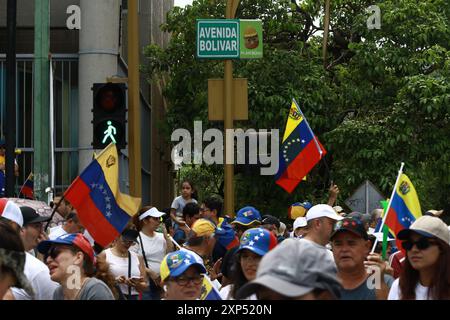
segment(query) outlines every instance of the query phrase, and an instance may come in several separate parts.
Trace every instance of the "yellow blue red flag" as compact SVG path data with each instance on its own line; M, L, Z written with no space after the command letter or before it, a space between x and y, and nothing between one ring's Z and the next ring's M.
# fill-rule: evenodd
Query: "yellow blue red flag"
M64 196L72 205L77 211L80 220L83 225L89 232L97 243L105 247L120 235L132 216L137 213L141 200L140 198L135 198L120 192L118 183L119 179L119 160L117 150L115 144L110 144L98 155L72 183L65 193Z
M295 100L293 98L280 150L278 171L275 178L277 184L290 193L294 190L300 181L305 178L307 174L320 160L326 153L326 151L315 136L308 123Z
M395 236L403 229L408 229L413 222L418 218L422 216L421 206L415 189L409 178L403 173L402 173L399 180L393 197L391 203L391 205L387 214L385 223ZM397 239L397 248L401 250L401 242Z

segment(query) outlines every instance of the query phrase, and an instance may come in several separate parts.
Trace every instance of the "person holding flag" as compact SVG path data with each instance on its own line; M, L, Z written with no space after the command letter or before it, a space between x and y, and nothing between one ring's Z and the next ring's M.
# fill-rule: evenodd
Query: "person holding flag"
M276 183L289 193L293 191L301 180L305 178L307 173L325 156L326 151L315 136L299 107L295 99L293 99L282 142L280 149L279 164L279 168L276 177Z

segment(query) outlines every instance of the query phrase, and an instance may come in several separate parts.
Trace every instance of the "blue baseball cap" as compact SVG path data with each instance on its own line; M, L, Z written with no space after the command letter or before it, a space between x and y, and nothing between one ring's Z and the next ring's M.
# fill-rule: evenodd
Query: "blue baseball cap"
M236 219L232 222L230 223L234 224L235 223L247 226L253 223L258 222L256 223L261 223L261 216L258 210L251 206L247 206L242 208L238 211L236 215Z
M240 244L239 248L237 252L241 251L241 250L245 249L249 250L258 255L263 256L277 245L278 243L277 239L273 233L265 229L261 228L252 228L245 231L240 240Z
M95 263L95 254L93 249L89 241L83 234L79 233L74 233L70 234L66 234L59 237L53 240L48 240L40 242L38 246L37 245L37 250L41 253L45 255L48 251L52 245L56 244L69 245L74 246L78 248L83 252L88 255L94 265Z
M215 233L215 237L220 244L225 248L228 250L234 247L239 246L239 240L236 235L235 231L233 229L229 224L224 221L221 225L221 226L216 228Z
M193 266L197 266L201 273L207 273L206 269L200 257L196 255L196 254L185 249L181 249L170 253L165 256L161 263L160 272L161 280L163 281L169 277L177 277L183 274L189 267Z

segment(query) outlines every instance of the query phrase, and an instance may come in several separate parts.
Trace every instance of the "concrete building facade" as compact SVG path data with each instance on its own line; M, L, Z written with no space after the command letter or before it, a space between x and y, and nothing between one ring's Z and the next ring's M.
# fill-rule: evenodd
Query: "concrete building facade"
M92 140L92 83L105 82L108 77L127 77L127 0L50 0L50 49L54 74L53 93L55 109L54 121L55 125L55 188L57 192L63 191L92 159L93 151L91 144ZM161 209L169 206L174 195L173 184L174 172L170 157L170 149L159 134L156 124L164 118L165 109L160 87L148 83L141 74L140 88L141 106L142 191L142 204L156 206ZM21 169L17 185L21 185L33 167L33 94L34 10L34 1L18 0L17 5L17 135L17 147L23 151L17 159ZM143 48L151 42L166 47L170 36L160 30L160 26L165 20L166 14L173 6L173 0L138 0L140 43L140 63L144 64ZM6 0L0 0L0 117L1 135L4 136L6 67L5 62L7 44L6 21ZM128 193L128 149L122 149L121 154L120 184L122 192ZM81 9L81 26L79 30L67 28L67 19L72 15L66 11L73 4Z

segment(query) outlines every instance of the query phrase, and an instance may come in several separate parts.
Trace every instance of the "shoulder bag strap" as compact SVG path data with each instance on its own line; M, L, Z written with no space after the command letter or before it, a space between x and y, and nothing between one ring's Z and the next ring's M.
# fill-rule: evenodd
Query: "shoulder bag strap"
M146 268L149 268L148 263L146 259L146 257L144 249L144 245L139 231L139 238L141 246L141 249L143 257L144 262L146 266Z
M132 278L131 277L131 255L129 251L128 252L128 279ZM131 287L132 286L128 285L128 295L131 296Z

